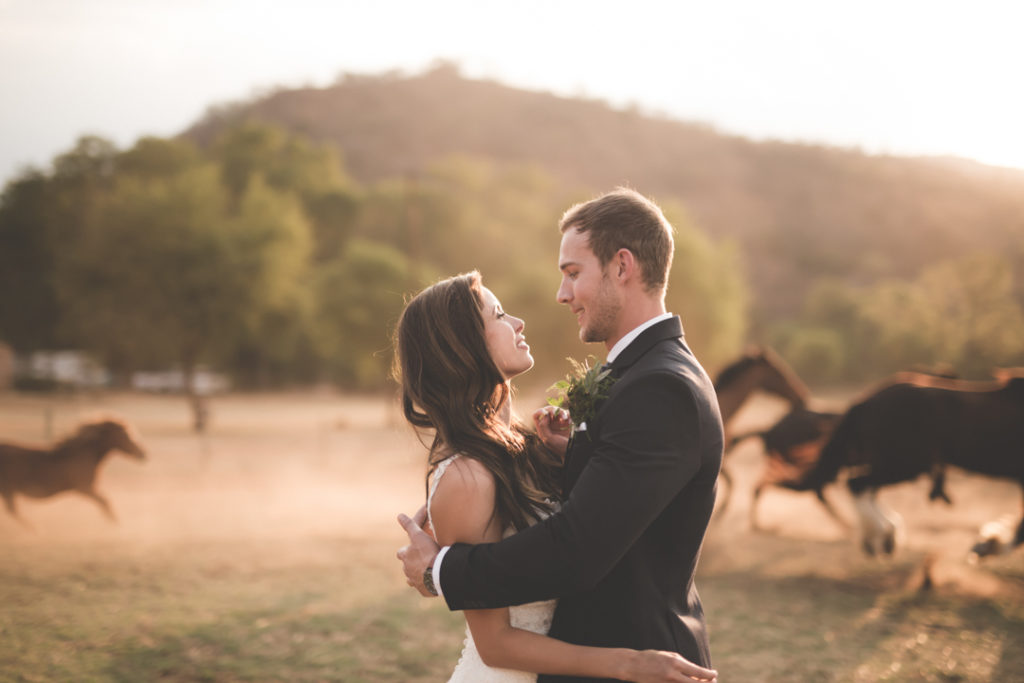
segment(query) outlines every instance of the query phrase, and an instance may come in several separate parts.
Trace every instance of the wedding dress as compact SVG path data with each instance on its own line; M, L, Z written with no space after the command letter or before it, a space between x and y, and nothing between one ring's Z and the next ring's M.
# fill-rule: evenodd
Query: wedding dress
M463 649L449 683L535 683L538 676L534 673L489 667L482 660L476 648L471 632L467 626ZM550 627L557 600L544 601L509 607L510 622L513 627L545 635ZM430 514L430 505L438 484L446 469L459 455L454 455L439 463L435 471L427 499L427 515L433 529L433 524ZM514 529L510 528L505 533L506 538L514 533Z

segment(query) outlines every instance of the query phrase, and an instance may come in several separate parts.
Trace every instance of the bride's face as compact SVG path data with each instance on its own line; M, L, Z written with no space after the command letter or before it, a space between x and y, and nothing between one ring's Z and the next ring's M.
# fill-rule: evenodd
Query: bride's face
M484 286L481 311L484 320L486 344L493 361L505 379L510 379L532 368L534 361L527 344L523 332L525 325L523 320L512 316L504 312L499 301L491 291Z

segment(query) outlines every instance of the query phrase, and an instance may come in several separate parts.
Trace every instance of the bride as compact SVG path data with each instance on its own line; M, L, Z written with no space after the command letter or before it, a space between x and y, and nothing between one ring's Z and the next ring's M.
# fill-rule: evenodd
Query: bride
M410 424L435 432L428 457L428 497L425 514L438 544L493 542L518 531L557 510L561 459L512 416L510 379L532 368L534 362L524 336L524 321L505 313L495 295L484 286L476 271L443 280L425 289L407 304L397 327L395 373L401 384L403 411ZM578 646L546 636L557 602L552 600L507 608L464 611L468 630L462 654L449 683L530 683L538 673L612 678L641 682L715 680L716 673L693 664L674 652ZM564 451L564 443L552 445Z

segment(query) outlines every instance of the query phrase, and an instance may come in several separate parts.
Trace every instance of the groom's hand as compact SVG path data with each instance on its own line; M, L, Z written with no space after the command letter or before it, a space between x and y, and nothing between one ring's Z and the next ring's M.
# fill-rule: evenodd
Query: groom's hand
M426 587L423 580L424 573L433 563L440 549L436 542L421 528L426 520L426 508L422 507L411 519L403 513L398 516L398 521L406 532L411 543L397 550L397 557L403 564L403 569L407 579L407 583L418 591L422 596L435 597Z
M569 438L572 432L572 423L566 410L549 405L534 411L533 418L538 436L547 447L563 457L567 449Z

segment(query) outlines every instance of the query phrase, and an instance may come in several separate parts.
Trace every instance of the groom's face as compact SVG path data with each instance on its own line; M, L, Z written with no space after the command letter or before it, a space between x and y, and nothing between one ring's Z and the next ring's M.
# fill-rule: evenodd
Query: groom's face
M590 248L588 235L571 228L563 233L559 254L559 267L562 273L562 279L557 295L558 302L568 305L577 318L581 340L585 342L605 342L614 334L621 311L621 301L606 268L602 268L598 258Z

